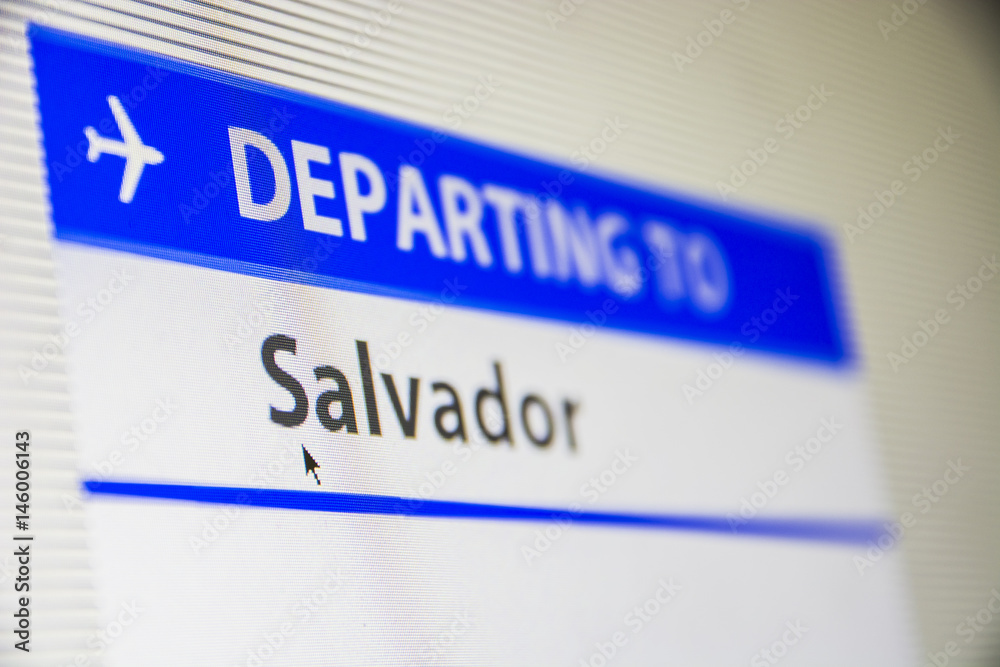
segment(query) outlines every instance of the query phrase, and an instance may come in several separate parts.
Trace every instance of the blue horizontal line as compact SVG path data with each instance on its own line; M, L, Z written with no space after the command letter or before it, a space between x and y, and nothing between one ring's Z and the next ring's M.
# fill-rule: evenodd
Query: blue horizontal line
M91 494L176 500L202 503L250 506L324 512L442 518L574 523L636 528L701 532L727 535L814 541L845 544L863 544L878 538L885 532L880 522L873 520L789 518L754 518L738 524L725 516L592 512L399 497L395 496L336 492L249 488L85 480L82 485Z

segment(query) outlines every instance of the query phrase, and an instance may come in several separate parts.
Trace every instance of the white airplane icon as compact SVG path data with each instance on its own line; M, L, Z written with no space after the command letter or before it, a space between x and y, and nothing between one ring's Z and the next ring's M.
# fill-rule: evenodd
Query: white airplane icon
M146 165L155 165L163 162L164 156L160 151L143 143L117 96L109 95L107 99L124 141L101 136L92 126L85 127L84 132L89 142L87 157L90 162L96 162L102 154L116 155L127 159L119 195L119 200L123 203L130 203L133 197L143 170Z

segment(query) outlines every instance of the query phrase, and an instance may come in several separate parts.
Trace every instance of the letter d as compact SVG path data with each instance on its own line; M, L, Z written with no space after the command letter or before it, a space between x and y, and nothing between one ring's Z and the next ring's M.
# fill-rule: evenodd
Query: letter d
M240 216L259 221L274 221L284 216L289 207L291 199L291 185L287 165L279 150L268 138L261 134L248 129L229 127L228 129ZM275 190L271 201L264 204L254 202L249 175L246 150L250 145L264 154L271 167L275 183Z

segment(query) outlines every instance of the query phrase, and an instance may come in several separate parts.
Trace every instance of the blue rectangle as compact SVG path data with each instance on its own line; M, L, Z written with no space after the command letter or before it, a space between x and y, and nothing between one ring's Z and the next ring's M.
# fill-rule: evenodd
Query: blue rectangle
M32 26L30 31L55 233L57 238L281 280L419 299L438 299L454 283L464 286L454 305L581 323L592 321L615 329L743 347L843 365L848 358L830 279L829 250L819 236L740 213L718 210L655 191L535 160L365 111L214 70L49 29ZM126 159L114 151L131 149L146 145L134 194L125 196ZM314 218L325 231L306 230L302 193L310 189ZM142 142L132 144L113 108L112 95ZM366 161L377 169L372 176L357 177L344 160ZM352 208L359 233L355 234L345 184L355 184ZM385 189L385 202L379 207L379 178ZM342 235L335 235L331 219L339 219ZM613 120L605 128L610 137L617 131ZM239 169L239 154L247 161L245 174Z
M728 516L585 511L581 509L567 509L515 506L341 492L247 488L97 480L85 480L82 487L89 493L99 496L156 499L318 512L471 520L536 522L555 523L562 527L570 523L636 529L696 532L732 536L816 541L837 544L868 544L887 534L888 522L867 518L758 517L736 521Z

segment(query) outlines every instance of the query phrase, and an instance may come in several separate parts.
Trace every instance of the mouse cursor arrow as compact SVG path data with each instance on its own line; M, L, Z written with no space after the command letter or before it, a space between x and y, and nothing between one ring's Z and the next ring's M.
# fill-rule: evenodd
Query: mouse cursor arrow
M321 484L317 474L316 470L321 467L310 453L305 448L303 444L302 449L304 458L305 470L307 476L311 472L314 476L318 485Z

